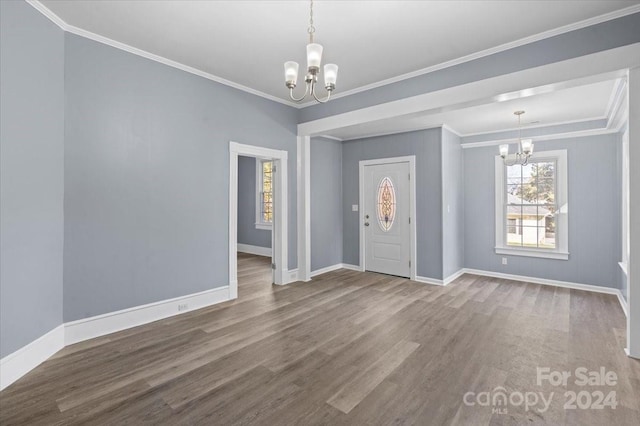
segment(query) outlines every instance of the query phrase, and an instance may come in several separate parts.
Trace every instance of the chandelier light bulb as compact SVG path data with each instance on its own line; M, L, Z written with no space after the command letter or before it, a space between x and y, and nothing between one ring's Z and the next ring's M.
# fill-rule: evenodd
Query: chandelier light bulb
M307 45L307 64L309 69L313 68L318 69L320 68L323 49L323 46L317 43L311 43Z
M532 153L533 151L533 143L531 139L524 139L522 140L521 141L522 149L523 153L527 155Z
M289 61L284 63L285 75L285 79L287 87L293 86L294 88L297 83L298 74L299 68L299 64L293 61Z
M325 65L324 66L324 77L325 87L335 87L336 81L337 80L338 66L335 64L327 64Z
M499 148L500 152L500 156L504 159L508 155L509 149L509 145L507 144L501 144Z

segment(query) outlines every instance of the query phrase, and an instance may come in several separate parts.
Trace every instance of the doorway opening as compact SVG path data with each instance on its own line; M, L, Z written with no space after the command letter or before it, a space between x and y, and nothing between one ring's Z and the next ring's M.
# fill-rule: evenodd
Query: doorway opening
M238 263L242 262L247 268L243 271L243 278L249 282L253 281L257 284L268 282L281 285L286 284L285 277L287 266L287 151L276 150L230 142L230 181L229 204L229 285L230 299L238 298ZM255 245L239 242L238 237L239 225L247 226L240 220L248 214L252 219L251 227L259 233L254 233L252 238L267 240ZM252 193L246 194L247 187L238 183L247 181L239 178L239 170L251 161L257 176L252 176L255 185L250 187ZM254 208L247 212L247 206L239 204L245 200L247 195L255 199ZM261 170L261 176L257 173Z

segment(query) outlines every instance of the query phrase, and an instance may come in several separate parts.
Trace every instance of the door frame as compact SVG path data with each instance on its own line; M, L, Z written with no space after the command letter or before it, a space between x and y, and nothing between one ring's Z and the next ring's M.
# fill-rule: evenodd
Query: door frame
M273 160L276 170L274 177L274 187L276 195L274 202L274 220L276 232L273 233L272 262L275 263L274 283L280 285L288 284L286 277L288 269L288 195L287 180L288 173L287 168L288 152L284 150L277 150L256 146L248 145L230 141L229 146L229 169L230 173L229 186L229 295L230 299L238 298L237 257L237 240L238 188L238 159L240 155L252 157L259 159L268 159Z
M365 221L364 202L365 185L364 178L364 172L366 166L387 164L402 163L408 162L410 175L409 184L409 191L410 233L410 257L411 261L410 272L410 279L415 281L417 268L416 255L416 195L415 172L415 155L410 156L394 157L359 161L359 239L360 271L366 271L365 256L365 240L364 225Z

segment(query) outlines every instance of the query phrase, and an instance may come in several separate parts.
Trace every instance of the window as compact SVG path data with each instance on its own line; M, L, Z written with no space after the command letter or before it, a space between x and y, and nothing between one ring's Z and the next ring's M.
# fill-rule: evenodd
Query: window
M255 161L257 166L256 171L256 190L257 194L256 207L256 228L261 229L271 229L273 220L273 162L269 160L258 160Z
M502 158L496 156L496 253L568 260L568 238L567 215L568 211L567 194L567 162L566 150L534 153L527 165L505 166Z

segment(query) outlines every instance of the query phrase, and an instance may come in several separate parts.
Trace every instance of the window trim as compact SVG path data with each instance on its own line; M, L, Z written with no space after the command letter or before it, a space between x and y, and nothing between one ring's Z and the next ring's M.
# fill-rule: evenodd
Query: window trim
M506 242L506 233L507 223L505 219L506 215L505 192L505 166L503 160L498 154L495 159L495 254L501 254L562 260L569 260L568 239L568 181L567 150L555 150L532 153L531 159L537 161L547 160L556 162L556 200L558 207L558 211L556 215L556 249L532 248L519 248L508 246Z
M272 230L272 222L263 222L262 211L262 201L261 197L263 185L263 162L274 162L270 159L264 159L256 158L256 189L255 193L256 203L256 216L255 225L256 229L265 230Z

